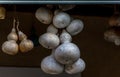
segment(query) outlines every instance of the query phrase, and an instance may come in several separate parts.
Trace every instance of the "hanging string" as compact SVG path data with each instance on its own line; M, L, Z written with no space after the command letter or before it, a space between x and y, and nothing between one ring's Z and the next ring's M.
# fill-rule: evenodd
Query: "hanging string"
M13 28L15 28L16 23L16 19L14 17L13 22Z
M120 12L119 11L118 9L119 9L116 3L114 6L114 12L115 14Z

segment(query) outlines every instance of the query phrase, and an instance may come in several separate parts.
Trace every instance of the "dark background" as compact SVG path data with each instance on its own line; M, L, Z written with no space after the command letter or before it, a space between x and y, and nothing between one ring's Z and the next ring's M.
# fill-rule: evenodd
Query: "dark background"
M108 23L109 17L113 15L114 11L114 5L78 5L73 9L66 12L68 13L75 18L77 18L81 19L84 23L84 30L79 34L75 36L73 36L73 42L80 48L81 52L81 58L83 58L85 60L86 64L86 68L84 72L82 73L82 77L120 77L120 60L119 62L120 56L120 47L118 46L116 46L112 43L105 41L104 38L103 34L106 30L109 25ZM0 66L3 67L27 67L31 68L33 67L40 68L39 66L42 59L51 53L51 50L46 49L39 45L38 41L38 37L44 33L46 32L46 28L49 26L41 23L35 18L34 14L38 7L44 6L46 5L16 5L16 13L20 21L20 30L21 30L34 42L35 46L30 52L22 54L24 53L19 52L17 55L13 56L8 55L2 52L1 47L0 50ZM4 41L6 41L7 36L10 32L12 27L13 16L15 16L15 5L3 5L6 9L6 17L4 20L0 20L0 46L2 45ZM119 12L119 5L117 5L118 10Z

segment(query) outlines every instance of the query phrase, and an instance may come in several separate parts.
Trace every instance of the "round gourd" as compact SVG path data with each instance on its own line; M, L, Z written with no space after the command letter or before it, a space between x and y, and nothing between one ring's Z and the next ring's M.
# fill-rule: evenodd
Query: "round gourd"
M53 14L49 9L44 7L39 7L41 8L38 8L35 14L35 16L41 23L46 24L50 24L52 20L53 16Z
M73 41L72 40L72 39L71 35L67 32L65 31L67 30L63 30L61 36L60 34L60 39L61 43L65 43Z
M2 51L7 54L12 55L14 55L18 53L18 45L15 40L11 40L4 42L2 45Z
M19 45L20 51L24 53L25 52L27 52L31 50L34 46L33 42L31 40L25 39L21 41Z
M39 43L44 47L49 49L53 49L57 47L59 45L60 41L58 36L52 33L46 33L44 34L39 37Z
M58 29L53 26L55 25L52 24L48 26L47 31L49 33L57 34L58 33Z
M55 49L55 54L54 52L55 58L56 60L62 64L71 64L78 60L80 56L80 51L78 47L76 47L78 46L72 43L64 43L62 44Z
M72 21L68 27L65 29L72 35L76 35L82 31L84 27L84 25L82 21L78 19L76 19L72 20Z
M52 55L46 57L42 60L41 64L41 68L45 73L52 74L59 74L63 72L64 70L64 66L56 61Z
M69 74L74 74L78 73L83 72L86 66L86 65L83 59L79 58L74 64L70 65L66 65L65 68L65 72L67 72Z
M68 26L70 24L71 18L72 17L68 16L70 15L64 12L60 12L56 14L53 18L53 23L56 28L64 28Z

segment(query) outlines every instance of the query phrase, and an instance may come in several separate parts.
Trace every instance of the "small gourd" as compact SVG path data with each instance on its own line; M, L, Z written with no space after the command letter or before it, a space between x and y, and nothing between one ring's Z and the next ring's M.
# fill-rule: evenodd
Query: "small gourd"
M46 57L42 60L41 64L41 68L45 73L50 74L59 74L63 72L64 70L64 66L56 61L53 56L54 55L51 55Z
M82 31L84 27L84 26L83 22L79 19L76 19L72 20L72 21L66 29L71 35L76 35Z
M2 45L2 51L7 54L12 55L14 55L18 53L18 45L15 40L7 40L9 41L5 41Z
M71 65L65 65L65 72L69 74L74 74L82 72L85 70L86 65L83 59L79 58L76 62Z
M38 8L35 14L35 16L41 23L46 24L50 24L52 22L53 14L54 13L50 12L52 11L45 7L42 7Z
M13 40L17 41L18 40L18 36L16 32L15 28L12 28L12 29L11 33L8 34L7 39L9 40Z
M58 46L60 42L59 38L56 34L50 33L46 33L42 35L39 37L39 43L44 47L49 49L53 49L57 47Z
M63 28L67 27L70 23L71 19L70 15L64 12L60 12L56 14L53 18L53 25L57 28Z
M48 26L47 31L49 33L57 34L58 33L58 29L53 26L55 25L52 24Z
M67 32L63 31L61 35L60 34L60 39L62 44L60 45L55 49L55 53L54 54L55 58L59 63L64 64L71 64L78 60L80 56L80 49L77 47L78 46L73 43L71 43L71 39L72 40L70 36Z
M19 45L20 51L24 53L25 52L27 52L31 50L34 46L33 42L31 40L27 39L27 37L23 32L19 31L18 35L19 33L19 40L21 41Z
M63 30L61 36L60 34L60 39L61 43L67 43L68 41L68 43L72 41L72 38L70 34L65 30Z

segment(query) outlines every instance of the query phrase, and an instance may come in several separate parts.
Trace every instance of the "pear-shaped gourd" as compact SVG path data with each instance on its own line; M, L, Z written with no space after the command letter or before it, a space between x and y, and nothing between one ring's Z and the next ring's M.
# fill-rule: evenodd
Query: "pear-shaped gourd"
M74 64L70 65L65 65L65 72L67 72L69 74L75 74L81 72L83 72L86 66L86 65L83 59L79 58Z
M56 14L53 18L53 24L54 24L56 28L64 28L68 26L70 24L71 18L72 17L68 16L70 15L64 12L60 12Z
M30 51L34 46L33 42L31 40L27 39L23 39L20 44L19 47L21 52L24 52L22 53Z
M67 32L65 31L67 30L63 30L61 35L60 36L60 42L63 43L68 43L72 41L72 39L71 35Z
M15 40L11 40L4 42L2 45L2 51L7 54L12 55L14 55L18 53L18 45Z
M62 64L71 64L78 60L80 56L80 51L78 47L76 47L78 46L72 43L64 43L62 44L56 48L55 53L55 59Z
M41 64L41 68L45 73L52 74L59 74L63 72L64 70L64 66L56 61L53 56L54 55L51 55L46 57L42 60Z
M20 51L24 53L25 52L27 52L31 50L34 46L33 42L31 40L27 39L27 37L23 32L19 31L18 33L19 37L20 42L21 41L19 45Z
M35 14L36 17L41 23L46 24L50 24L52 22L53 14L48 8L44 7L39 7L41 8L38 8Z
M7 39L9 40L13 40L17 41L18 40L18 36L16 32L15 28L12 28L12 29L11 33L8 34Z
M57 47L58 46L60 42L59 38L56 34L50 33L46 33L42 35L39 37L39 43L44 47L49 49L53 49Z
M71 35L76 35L82 31L84 27L84 25L82 21L78 19L76 19L72 20L72 21L66 29Z
M70 4L69 5L65 4L66 5L63 4L61 5L59 5L59 7L62 11L66 11L74 8L76 5Z
M49 33L57 34L58 33L58 29L53 26L55 25L52 24L48 26L47 31Z
M22 31L18 31L19 40L21 41L27 38L27 37Z

